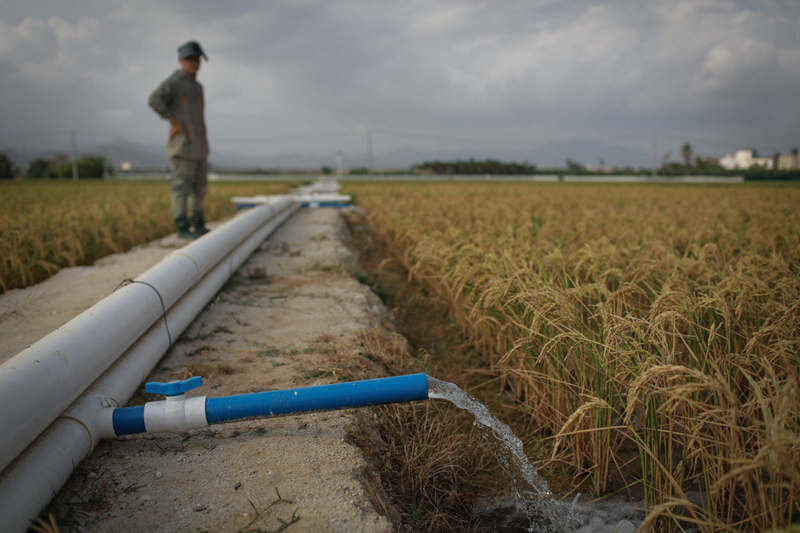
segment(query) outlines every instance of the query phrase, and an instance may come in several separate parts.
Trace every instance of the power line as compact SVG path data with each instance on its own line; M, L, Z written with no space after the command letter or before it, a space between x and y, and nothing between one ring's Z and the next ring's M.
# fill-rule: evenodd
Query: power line
M367 132L367 170L371 173L374 165L373 160L372 134L372 129L368 127Z

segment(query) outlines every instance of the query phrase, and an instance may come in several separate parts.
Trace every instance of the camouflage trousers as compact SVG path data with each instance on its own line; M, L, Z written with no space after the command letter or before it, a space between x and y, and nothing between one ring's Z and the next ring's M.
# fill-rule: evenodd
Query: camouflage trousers
M171 192L171 199L173 214L176 220L189 218L187 208L191 211L191 222L204 221L204 199L207 189L207 160L193 160L181 158L171 158L172 166L172 173L170 178Z

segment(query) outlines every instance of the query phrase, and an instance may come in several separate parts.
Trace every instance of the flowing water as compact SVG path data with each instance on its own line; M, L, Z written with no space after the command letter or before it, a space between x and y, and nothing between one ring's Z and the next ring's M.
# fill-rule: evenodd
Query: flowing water
M481 506L478 510L479 514L492 515L496 520L502 513L504 520L500 520L506 529L513 529L522 526L529 531L558 533L575 531L590 532L635 531L641 512L623 502L616 502L602 507L577 504L578 496L571 503L556 500L550 491L547 482L536 470L525 455L522 442L507 425L495 417L484 404L467 393L454 384L436 379L428 376L429 398L447 400L459 408L470 412L475 418L475 424L480 430L502 467L510 473L512 480L512 498L498 498ZM494 442L501 444L495 447Z

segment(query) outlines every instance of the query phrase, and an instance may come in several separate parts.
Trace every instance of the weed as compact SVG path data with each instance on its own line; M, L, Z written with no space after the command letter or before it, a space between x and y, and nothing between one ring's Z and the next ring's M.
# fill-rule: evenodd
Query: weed
M389 302L390 293L380 284L380 282L368 274L359 269L356 269L350 273L356 278L358 282L369 287L372 292L377 295L384 304L388 304Z
M314 369L303 372L302 376L304 380L309 380L319 378L335 377L335 372L331 370Z
M208 351L213 351L214 349L212 346L208 345L203 345L189 351L184 354L187 357L193 357L201 353Z
M328 262L314 262L306 268L307 271L312 272L316 272L316 271L328 273L339 272L345 272L345 268L341 264L337 262L332 263Z
M268 530L259 528L255 529L247 529L253 524L266 512L274 506L278 504L293 504L293 501L282 498L276 486L275 490L277 498L263 509L259 511L253 501L248 498L248 502L251 506L256 516L245 526L237 531L237 533L278 533L285 530L293 524L299 521L301 517L297 513L298 509L294 510L290 518L286 520L276 517L280 525L276 529Z
M217 370L222 374L225 375L229 375L233 374L237 372L237 369L230 365L226 364L221 364L217 366Z
M279 348L271 346L267 346L256 354L260 357L276 357L281 354L281 350Z
M37 518L31 525L31 530L37 533L59 533L60 531L56 520L52 513L49 513L47 522L41 519L42 518Z
M189 342L200 341L206 340L220 333L232 334L234 332L228 328L221 325L216 327L210 331L193 336L189 337L182 337L181 340L185 342Z

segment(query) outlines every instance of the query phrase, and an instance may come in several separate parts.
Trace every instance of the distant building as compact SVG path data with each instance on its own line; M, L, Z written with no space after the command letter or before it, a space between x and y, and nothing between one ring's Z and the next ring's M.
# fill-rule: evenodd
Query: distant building
M795 170L800 169L800 158L796 152L792 154L783 154L779 155L778 160L778 170Z
M728 170L745 169L749 169L755 166L760 166L766 169L773 169L774 165L774 161L772 157L756 157L754 149L741 149L731 154L727 154L719 159L719 164L724 168Z
M132 169L132 165L130 161L124 161L120 166L120 170L125 172L133 170Z

